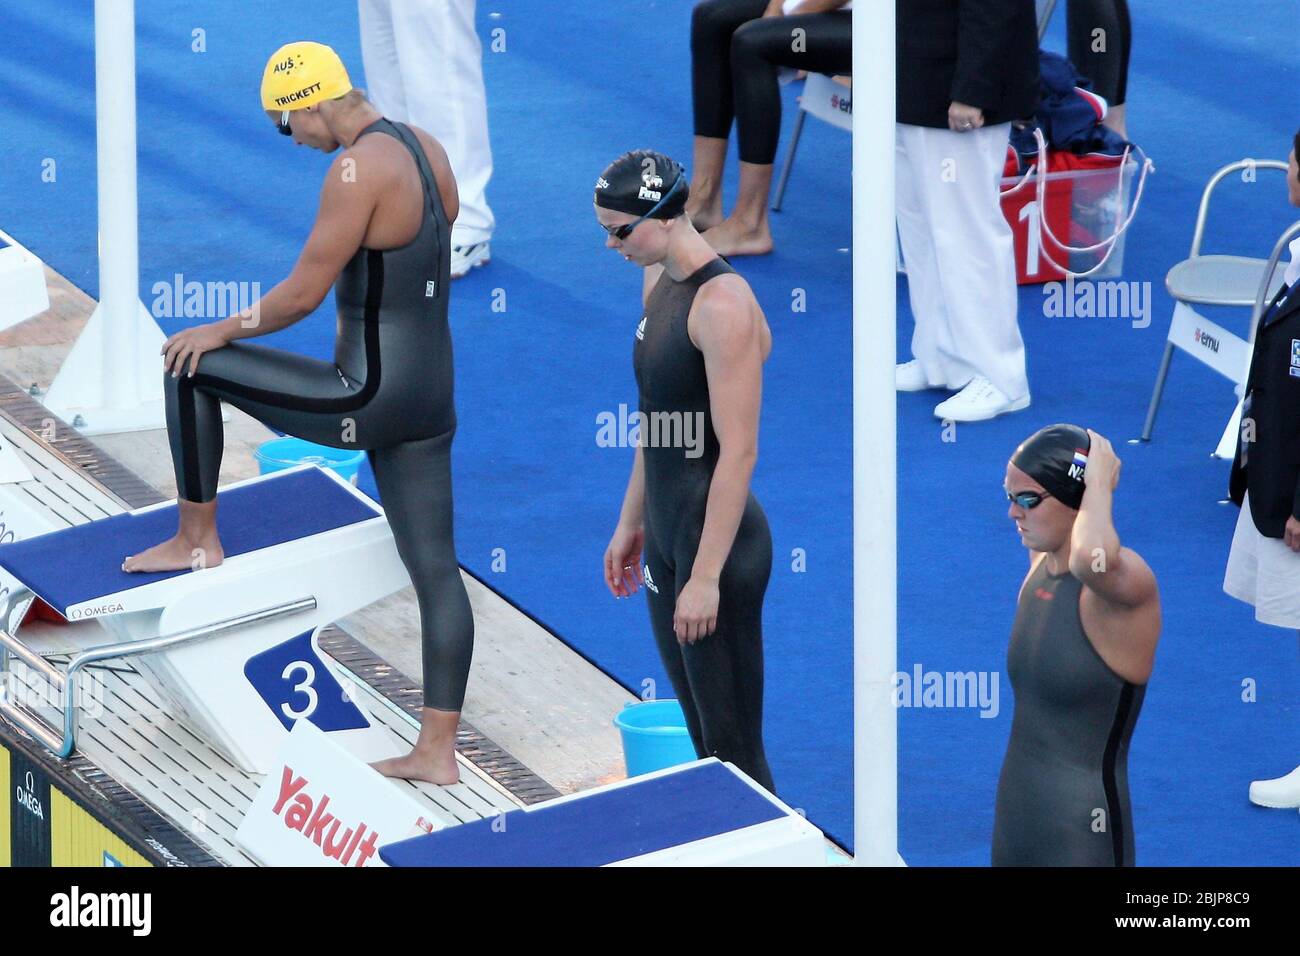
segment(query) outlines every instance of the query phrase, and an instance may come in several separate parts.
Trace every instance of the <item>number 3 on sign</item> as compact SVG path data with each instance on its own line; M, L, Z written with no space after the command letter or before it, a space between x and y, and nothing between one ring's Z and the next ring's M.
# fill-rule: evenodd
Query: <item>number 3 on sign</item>
M281 703L280 708L285 717L291 720L309 718L317 710L318 696L313 686L316 676L315 670L311 663L301 660L297 660L289 663L284 669L281 675L282 680L292 680L292 675L296 672L302 672L305 676L304 680L296 684L291 690L295 693L303 693L307 699L306 706L300 710L294 710L288 702Z
M1026 239L1026 254L1024 270L1026 277L1037 275L1040 270L1040 249L1039 240L1040 232L1038 204L1036 200L1028 201L1021 209L1018 217L1021 222L1028 220Z

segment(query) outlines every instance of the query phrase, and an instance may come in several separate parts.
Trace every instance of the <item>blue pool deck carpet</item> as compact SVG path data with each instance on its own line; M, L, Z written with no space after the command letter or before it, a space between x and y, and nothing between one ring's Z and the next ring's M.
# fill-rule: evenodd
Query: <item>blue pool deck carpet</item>
M1112 318L1047 318L1041 287L1022 286L1019 305L1034 403L1025 412L943 434L930 393L899 396L899 671L996 673L996 707L906 708L899 713L900 852L911 865L983 865L988 862L995 788L1014 707L1004 657L1025 555L1004 512L1003 463L1020 439L1048 422L1075 421L1111 438L1124 462L1115 515L1123 541L1146 557L1160 581L1165 630L1129 760L1139 865L1272 865L1300 863L1300 821L1294 811L1263 811L1245 799L1250 779L1282 775L1300 762L1300 660L1296 634L1263 626L1220 590L1236 509L1225 504L1228 464L1208 457L1233 407L1229 382L1178 354L1152 444L1128 445L1139 432L1172 308L1162 279L1188 251L1199 192L1215 168L1244 156L1285 158L1300 120L1296 42L1297 0L1135 3L1128 129L1157 165L1127 244L1123 279L1150 284L1150 324ZM636 405L630 353L639 312L640 271L605 248L590 205L595 176L620 152L646 146L690 162L689 0L624 0L564 7L546 0L483 0L478 4L495 171L487 193L498 222L490 264L455 285L452 302L459 428L454 455L458 552L464 565L637 694L670 695L641 600L615 601L602 584L601 561L621 500L633 450L597 445L598 415ZM817 121L808 122L782 213L773 215L774 255L737 261L773 327L754 490L770 517L776 555L765 613L767 746L780 796L841 842L851 846L851 419L850 138ZM288 273L312 224L327 158L275 134L256 95L265 58L284 41L307 38L333 44L363 87L355 4L137 2L140 294L147 307L180 274L185 280L258 282L265 291ZM92 3L8 0L0 9L6 79L0 86L0 226L91 296L98 295ZM1210 221L1205 250L1264 256L1294 218L1280 174L1261 172L1257 183L1229 183ZM332 356L333 298L313 316L261 342L321 358ZM903 278L899 278L898 357L906 360L912 325ZM785 87L782 156L799 86ZM1064 49L1064 16L1059 12L1045 45ZM736 187L734 145L728 167L728 205ZM1242 312L1218 318L1244 333ZM159 319L169 335L188 320ZM871 109L868 91L858 91L857 110Z

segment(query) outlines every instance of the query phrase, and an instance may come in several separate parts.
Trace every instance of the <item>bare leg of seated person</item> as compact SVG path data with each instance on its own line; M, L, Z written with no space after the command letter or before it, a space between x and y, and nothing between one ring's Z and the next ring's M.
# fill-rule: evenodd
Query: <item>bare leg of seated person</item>
M689 196L685 209L687 214L697 231L703 232L723 221L721 188L728 143L728 139L696 135L694 139L693 172L689 190Z
M725 256L748 255L763 255L771 252L773 243L768 221L768 202L774 165L742 162L740 166L740 183L738 200L730 215L717 225L704 231L702 235L718 253Z

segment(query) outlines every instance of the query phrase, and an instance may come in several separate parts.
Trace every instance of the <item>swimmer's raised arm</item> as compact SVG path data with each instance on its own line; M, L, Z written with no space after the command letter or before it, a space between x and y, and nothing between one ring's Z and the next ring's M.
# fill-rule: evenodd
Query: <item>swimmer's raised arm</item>
M361 245L377 203L378 182L375 177L355 175L357 150L350 149L341 152L331 165L322 188L319 209L313 228L295 265L288 276L248 309L223 321L222 325L230 340L269 334L289 326L313 312L324 299L343 269Z
M1085 490L1071 534L1069 568L1072 575L1110 604L1131 608L1156 600L1157 592L1154 574L1144 560L1134 552L1122 546L1112 518L1112 497L1119 480L1120 462L1107 439L1090 430L1091 443L1084 478Z

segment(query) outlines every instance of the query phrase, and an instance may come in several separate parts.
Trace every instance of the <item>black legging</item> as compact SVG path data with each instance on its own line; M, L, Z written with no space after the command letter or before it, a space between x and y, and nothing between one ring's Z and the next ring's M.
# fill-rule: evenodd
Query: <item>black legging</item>
M760 18L767 5L766 0L702 0L693 10L691 35L694 132L698 136L727 139L735 116L740 161L770 166L775 158L781 122L781 101L776 67L781 66L828 74L848 74L851 69L851 12L839 11L829 13Z
M1113 106L1125 104L1131 41L1131 24L1126 0L1069 0L1067 7L1067 46L1069 59L1080 72L1092 81L1094 90ZM1100 42L1104 48L1095 51L1094 46ZM1093 36L1097 30L1103 31L1099 36Z

